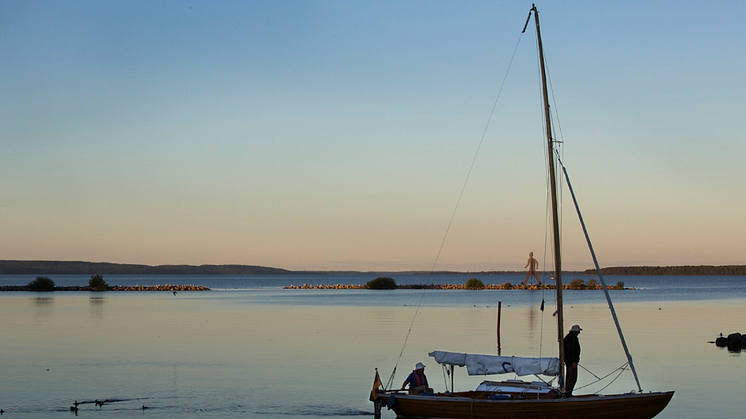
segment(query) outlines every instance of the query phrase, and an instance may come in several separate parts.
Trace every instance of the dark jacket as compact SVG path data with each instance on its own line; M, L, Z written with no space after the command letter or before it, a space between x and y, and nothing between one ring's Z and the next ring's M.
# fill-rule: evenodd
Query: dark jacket
M576 333L570 332L564 338L564 357L565 363L578 363L580 360L580 356L581 350L578 338Z

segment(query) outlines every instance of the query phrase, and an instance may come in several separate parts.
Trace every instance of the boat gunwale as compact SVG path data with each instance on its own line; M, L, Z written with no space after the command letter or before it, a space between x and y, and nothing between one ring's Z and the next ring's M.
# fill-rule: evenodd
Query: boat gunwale
M508 400L504 399L476 399L465 397L456 397L402 394L385 394L386 399L378 402L389 406L389 397L395 397L389 408L395 412L397 419L538 419L549 417L565 418L580 417L591 419L628 419L632 417L643 419L651 419L663 411L673 398L674 391L643 393L634 392L628 393L604 395L594 394L555 399L546 399L529 398ZM607 409L613 409L612 413Z
M516 399L502 399L474 398L465 396L451 395L441 393L434 395L416 395L412 394L391 392L392 393L380 393L380 398L387 398L394 395L395 399L412 400L421 400L444 401L458 402L481 403L524 403L528 402L537 403L558 403L585 402L601 400L619 400L627 398L654 397L667 396L671 399L676 391L671 390L669 391L659 391L643 393L592 394L584 395L575 395L571 397L555 398L533 398L529 397ZM508 394L506 393L493 393L496 394Z

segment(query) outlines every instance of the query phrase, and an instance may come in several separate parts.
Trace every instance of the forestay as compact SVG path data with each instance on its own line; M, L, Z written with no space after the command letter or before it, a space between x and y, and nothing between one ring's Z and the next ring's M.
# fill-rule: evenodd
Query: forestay
M440 364L466 367L469 375L486 375L510 373L514 373L520 376L541 374L539 375L555 376L559 375L560 369L560 365L559 358L534 358L461 353L442 351L435 351L428 354L432 357Z

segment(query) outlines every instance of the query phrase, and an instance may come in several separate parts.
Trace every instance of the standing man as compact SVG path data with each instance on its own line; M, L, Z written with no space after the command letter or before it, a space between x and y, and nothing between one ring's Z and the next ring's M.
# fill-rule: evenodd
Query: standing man
M536 269L538 269L539 265L538 261L533 257L533 252L530 252L528 260L526 266L524 266L524 269L528 267L528 271L526 277L523 282L523 285L527 285L526 284L532 274L537 281L539 285L543 285L537 274Z
M564 359L566 370L565 397L572 397L573 390L577 381L578 365L580 358L581 349L579 343L578 336L582 329L578 324L572 326L568 334L564 338Z

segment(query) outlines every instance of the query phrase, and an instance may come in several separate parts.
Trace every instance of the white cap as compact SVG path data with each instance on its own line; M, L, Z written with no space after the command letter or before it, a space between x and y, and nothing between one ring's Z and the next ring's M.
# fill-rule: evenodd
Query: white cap
M582 328L578 325L576 324L571 327L570 332L578 332L582 331Z
M415 370L424 369L425 367L424 363L418 362L415 367Z

